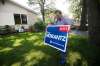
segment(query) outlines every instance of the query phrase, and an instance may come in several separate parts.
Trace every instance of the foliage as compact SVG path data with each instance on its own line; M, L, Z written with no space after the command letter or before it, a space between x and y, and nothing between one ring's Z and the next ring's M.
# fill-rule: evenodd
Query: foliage
M50 23L54 23L54 15L55 14L51 13L47 15L46 14L45 20L46 18L46 24Z
M0 34L4 35L9 34L15 33L16 32L14 28L13 29L10 25L6 25L4 26L0 26L3 28L0 28Z
M30 5L38 4L40 8L41 13L43 21L45 21L45 17L44 19L45 14L44 10L45 0L28 0Z
M45 23L53 23L54 21L54 17L55 13L54 15L55 10L58 10L56 8L52 7L53 8L46 9L45 12Z
M70 6L70 10L73 15L75 20L78 22L80 21L81 15L82 6L81 1L83 0L70 0L71 5Z
M43 22L45 22L45 9L50 9L50 6L52 6L53 2L47 3L48 0L28 0L30 5L35 6L33 5L38 5L38 8L36 9L40 9L40 12L42 16Z
M39 20L39 21L35 23L33 27L34 27L34 29L36 32L45 31L45 26L46 28L45 22L44 24L42 20Z

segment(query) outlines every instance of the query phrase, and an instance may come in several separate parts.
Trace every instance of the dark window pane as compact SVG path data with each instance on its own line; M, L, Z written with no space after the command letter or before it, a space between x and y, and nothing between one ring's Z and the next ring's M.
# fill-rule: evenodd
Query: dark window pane
M21 14L22 24L27 24L27 16L23 14Z
M21 24L20 14L14 14L15 25L16 24Z

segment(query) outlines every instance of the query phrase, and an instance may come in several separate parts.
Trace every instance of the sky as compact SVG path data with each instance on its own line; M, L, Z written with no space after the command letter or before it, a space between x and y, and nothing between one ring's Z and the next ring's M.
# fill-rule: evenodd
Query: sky
M65 0L53 0L54 2L55 8L62 11L64 13L62 14L70 15L69 8L70 4ZM28 0L12 0L28 8L32 9L33 8L28 5ZM36 11L38 11L37 9ZM35 8L35 7L34 6L34 8Z

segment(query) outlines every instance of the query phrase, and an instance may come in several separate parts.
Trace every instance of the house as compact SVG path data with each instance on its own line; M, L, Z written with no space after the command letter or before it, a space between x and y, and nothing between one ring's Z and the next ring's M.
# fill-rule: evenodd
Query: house
M29 29L29 26L33 25L36 21L37 19L37 14L33 11L15 2L11 0L5 0L5 2L3 3L0 2L0 26L2 26L9 25L13 27L17 30L20 28L21 28L22 25L25 29Z

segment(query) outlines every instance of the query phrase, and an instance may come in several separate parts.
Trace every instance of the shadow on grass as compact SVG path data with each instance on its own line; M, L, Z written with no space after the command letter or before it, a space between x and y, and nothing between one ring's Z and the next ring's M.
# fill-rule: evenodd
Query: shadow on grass
M72 63L73 64L73 66L99 66L99 64L96 63L96 59L98 57L99 58L99 56L98 56L98 50L100 49L96 46L92 44L90 44L88 43L88 38L85 37L79 36L78 35L73 35L72 37L70 37L69 45L68 46L69 49L68 49L68 54L70 54L71 52L73 52L73 55L75 59L75 56L74 53L76 52L77 54L79 54L80 58L79 57L78 58L76 58L76 61ZM100 52L99 55L100 55ZM77 57L77 56L76 57ZM74 60L74 59L73 60Z
M55 49L52 48L47 46L43 45L43 43L39 43L43 41L43 34L39 33L40 34L35 34L34 35L38 36L38 38L34 40L28 40L33 34L31 35L29 37L26 33L24 37L21 33L21 35L19 35L15 36L17 35L13 36L12 40L13 39L14 40L19 39L19 41L22 37L24 40L20 41L21 44L17 46L13 46L13 44L15 41L12 42L10 37L10 40L9 38L10 36L7 37L7 36L1 39L3 40L0 40L1 44L0 42L1 45L0 46L1 47L3 48L0 50L2 50L9 47L9 48L13 48L10 50L9 50L0 51L0 66L6 65L4 66L10 66L14 63L18 62L22 62L20 64L21 66L25 66L27 63L24 56L26 54L32 50L34 50L34 52L32 53L40 51L45 54L45 55L43 59L41 60L37 60L39 61L37 62L41 61L40 62L38 65L43 65L41 63L42 60L45 61L43 64L44 65L45 62L46 64L46 65L51 66L51 64L59 64L55 62L57 61L52 61L57 57L58 60L58 56L59 56ZM45 56L47 56L47 54L50 58L47 59L49 60L44 60L46 59ZM49 64L46 63L48 61ZM6 44L5 41L4 40L6 40ZM55 54L56 51L57 54ZM32 62L34 60L33 58ZM37 55L36 57L38 57Z
M16 66L64 66L59 63L60 57L60 52L55 49L52 48L48 46L45 46L43 42L44 33L21 33L19 34L7 36L0 37L0 48L1 46L0 51L0 66L11 66L15 63L18 63L18 65L13 65ZM97 48L93 45L88 44L87 39L88 38L84 38L79 36L72 36L69 41L68 48L67 57L66 59L67 65L63 65L66 66L93 66L91 65L95 63L95 57L97 56L97 52L96 50ZM13 46L13 44L14 44L16 40L22 40L18 43L21 45ZM1 51L1 50L6 48L8 47L12 49L8 50L5 50Z

